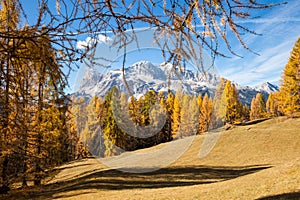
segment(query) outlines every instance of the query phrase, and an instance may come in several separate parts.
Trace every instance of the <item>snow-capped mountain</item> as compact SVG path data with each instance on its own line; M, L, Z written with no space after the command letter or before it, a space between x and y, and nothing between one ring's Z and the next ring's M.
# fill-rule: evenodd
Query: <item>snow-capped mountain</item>
M163 63L159 65L155 65L148 61L140 61L125 69L125 78L130 90L137 98L140 96L145 94L148 90L152 89L158 92L162 91L166 93L169 89L175 93L180 87L183 93L187 93L193 95L203 94L207 93L211 96L213 96L220 78L217 74L210 74L196 73L190 70L185 70L184 72L168 63ZM104 97L107 92L114 86L117 86L119 90L128 94L129 94L126 84L123 78L123 74L121 70L112 70L105 74L102 74L93 69L88 69L81 81L79 90L73 95L78 96L90 97L94 95ZM278 87L268 83L264 83L264 84L255 88L241 86L237 85L237 87L241 101L245 104L250 104L253 97L259 92L263 93L266 97L272 91L278 90Z
M269 92L268 93L274 92L279 90L279 87L268 82L266 82L260 85L255 87L256 90L259 91Z

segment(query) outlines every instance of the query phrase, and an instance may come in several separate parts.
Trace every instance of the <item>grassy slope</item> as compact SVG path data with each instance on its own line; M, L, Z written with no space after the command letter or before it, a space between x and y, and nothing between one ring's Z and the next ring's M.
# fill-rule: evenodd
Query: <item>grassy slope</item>
M178 199L255 199L263 197L284 194L283 198L296 196L300 199L300 152L300 119L288 119L282 117L251 125L235 127L234 129L223 132L215 147L206 158L199 159L198 155L204 136L197 136L188 150L175 162L170 166L159 171L146 174L130 174L108 169L95 159L87 159L70 163L59 168L59 173L42 188L33 188L15 191L10 198L65 199ZM159 148L165 144L154 147Z

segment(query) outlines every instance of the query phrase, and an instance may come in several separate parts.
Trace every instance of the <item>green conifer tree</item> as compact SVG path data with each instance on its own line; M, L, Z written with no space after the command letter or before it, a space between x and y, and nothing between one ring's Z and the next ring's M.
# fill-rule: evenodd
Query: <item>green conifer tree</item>
M113 111L113 103L117 103L112 101L113 95L114 91L115 93L117 89L118 88L114 87L106 94L105 99L105 105L107 112L106 117L104 121L104 131L103 129L104 137L105 151L104 155L107 156L111 156L116 155L120 153L120 148L118 148L118 145L120 145L120 142L124 133L122 131L115 120L115 117Z

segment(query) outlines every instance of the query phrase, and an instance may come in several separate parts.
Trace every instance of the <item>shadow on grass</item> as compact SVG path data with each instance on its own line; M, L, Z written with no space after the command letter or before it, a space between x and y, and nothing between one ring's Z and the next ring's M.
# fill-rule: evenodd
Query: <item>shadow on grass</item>
M299 200L300 198L300 191L296 192L295 192L280 194L278 195L263 197L256 200L287 200L285 199L292 200Z
M242 176L260 171L271 167L272 166L252 165L250 166L237 167L215 166L195 166L175 167L165 168L149 173L137 174L131 173L127 173L112 169L108 169L99 171L95 171L88 173L84 173L83 175L68 181L61 182L45 185L37 189L32 188L32 190L26 192L22 191L16 191L11 196L12 198L35 199L35 198L42 199L54 199L70 197L85 193L92 193L96 190L117 190L149 188L162 188L184 186L189 186L203 184L208 184L233 179Z
M245 122L236 123L235 125L242 126L244 126L256 124L260 123L264 121L272 119L273 118L260 118L262 119L258 119Z

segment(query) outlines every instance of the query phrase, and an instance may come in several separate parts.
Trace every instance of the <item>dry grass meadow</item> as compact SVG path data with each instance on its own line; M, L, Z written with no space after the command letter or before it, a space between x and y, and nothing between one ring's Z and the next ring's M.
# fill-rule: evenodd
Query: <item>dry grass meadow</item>
M214 149L204 158L200 159L198 155L205 136L196 136L188 150L176 161L169 166L154 172L138 174L121 172L114 169L107 168L96 159L91 158L72 162L59 167L55 171L51 176L44 180L44 185L38 188L34 187L13 190L9 195L0 197L4 199L78 199L82 200L99 199L198 199L300 199L300 118L291 118L281 117L267 120L256 124L241 126L237 126L227 131L223 131ZM167 144L162 144L153 148L159 148ZM152 150L148 149L140 152Z

